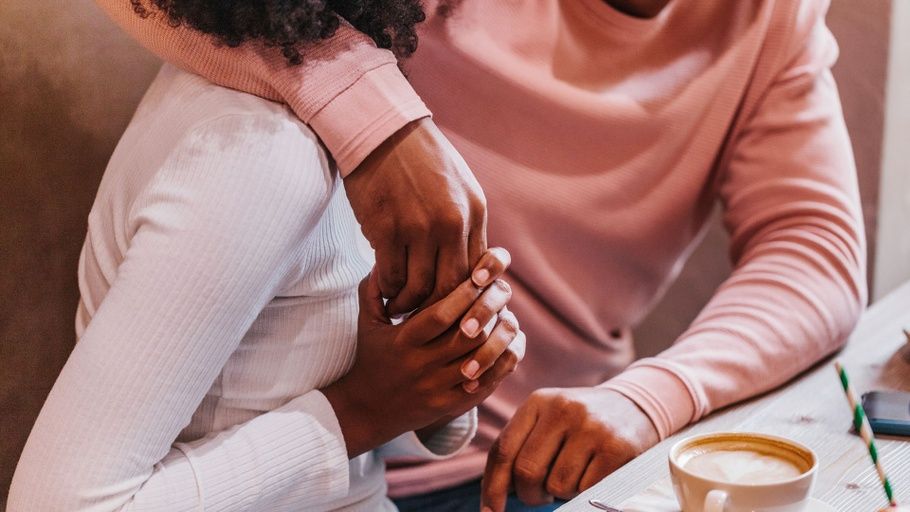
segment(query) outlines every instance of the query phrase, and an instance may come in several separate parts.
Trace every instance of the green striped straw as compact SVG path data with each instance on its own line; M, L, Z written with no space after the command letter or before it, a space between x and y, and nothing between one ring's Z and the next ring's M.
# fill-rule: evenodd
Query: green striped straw
M834 364L850 406L853 411L853 421L854 427L866 444L870 455L891 507L898 506L894 497L892 488L879 459L872 430L861 404L857 399L849 383L848 377L844 368L837 360Z

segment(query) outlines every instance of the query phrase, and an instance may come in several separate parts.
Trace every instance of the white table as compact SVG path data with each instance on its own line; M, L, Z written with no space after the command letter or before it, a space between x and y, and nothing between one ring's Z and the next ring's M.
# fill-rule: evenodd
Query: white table
M814 449L820 457L820 468L814 496L840 510L852 512L874 511L886 504L883 492L864 445L858 437L850 433L851 413L829 359L777 391L719 412L661 442L561 508L565 512L578 511L597 512L587 501L593 497L613 507L640 493L655 482L668 477L667 454L671 445L681 438L704 432L733 430L765 432L798 440ZM910 351L901 328L910 328L910 283L907 283L871 307L865 314L845 349L836 357L845 365L857 394L874 389L910 391ZM910 439L880 437L877 441L879 452L900 503L910 505Z

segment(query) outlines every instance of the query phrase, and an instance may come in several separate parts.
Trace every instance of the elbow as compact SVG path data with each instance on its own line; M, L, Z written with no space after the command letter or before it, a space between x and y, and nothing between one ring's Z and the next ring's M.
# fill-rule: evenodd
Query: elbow
M867 296L865 280L864 278L861 286L861 295L849 297L847 307L842 319L841 333L838 349L843 348L846 344L850 336L857 326L867 305Z
M80 512L88 509L83 505L78 504L79 493L70 485L64 485L60 482L52 480L39 481L34 478L23 476L20 468L14 476L8 497L7 512L26 512L42 510L54 510Z
M868 293L864 268L857 267L851 274L850 282L844 287L846 292L842 294L839 307L834 308L832 312L834 316L833 320L835 324L831 330L833 341L830 352L835 352L844 348L853 332L857 326L867 305Z
M858 251L864 256L857 258L847 273L849 282L845 288L850 292L845 294L844 321L843 329L844 335L844 344L847 337L851 334L856 327L868 303L868 299L869 295L867 281L865 250L865 243L860 243Z
M16 474L8 497L7 512L53 511L84 512L91 510L96 511L100 510L96 503L91 503L85 499L83 494L77 486L70 485L57 481L50 481L46 480L36 481L31 479L23 480Z
M97 486L87 480L91 477L91 471L87 471L83 468L69 467L64 471L57 470L63 465L57 465L52 461L45 461L41 464L37 464L23 456L14 475L8 498L7 512L59 511L80 512L120 511L124 509L124 500L120 492L114 495L100 491L106 486Z

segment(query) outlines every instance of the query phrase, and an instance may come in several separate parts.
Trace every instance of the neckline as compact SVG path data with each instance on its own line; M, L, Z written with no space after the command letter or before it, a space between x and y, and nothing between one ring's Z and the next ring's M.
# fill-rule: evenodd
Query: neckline
M584 6L585 10L596 18L598 22L602 22L609 26L609 33L620 34L627 38L639 38L646 37L661 27L679 0L670 0L657 15L649 18L636 17L618 10L605 0L569 0L570 3L578 3Z

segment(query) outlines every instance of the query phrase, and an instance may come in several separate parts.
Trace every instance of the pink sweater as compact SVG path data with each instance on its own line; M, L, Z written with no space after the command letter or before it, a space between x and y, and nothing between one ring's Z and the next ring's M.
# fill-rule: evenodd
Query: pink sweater
M827 0L674 0L655 19L632 19L599 0L466 1L448 20L435 16L431 1L417 54L406 65L408 80L402 77L392 56L349 27L305 52L305 65L289 68L278 52L252 43L237 49L213 46L205 36L134 16L125 0L97 0L117 22L154 52L218 83L287 103L320 137L344 174L351 171L375 146L407 122L433 112L436 121L476 173L489 201L489 240L512 251L513 307L530 342L520 370L482 406L479 436L471 448L452 460L389 469L390 494L406 495L463 482L481 475L486 449L527 394L540 387L606 386L636 401L664 437L716 409L778 386L840 347L855 324L865 301L865 248L853 158L830 68L837 56L836 44L824 23ZM735 269L687 331L659 356L636 360L629 332L663 293L698 240L716 200L722 203Z

